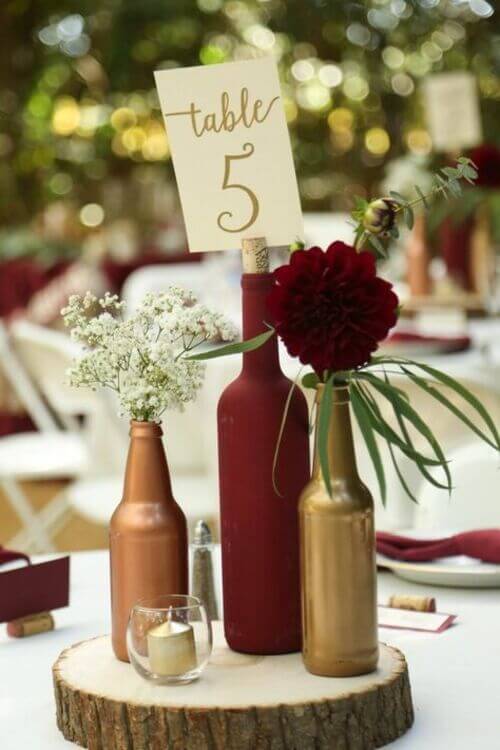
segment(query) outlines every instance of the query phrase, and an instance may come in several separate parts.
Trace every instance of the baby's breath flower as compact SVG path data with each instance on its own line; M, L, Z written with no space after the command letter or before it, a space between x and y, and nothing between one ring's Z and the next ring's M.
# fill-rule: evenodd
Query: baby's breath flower
M194 294L179 287L171 287L168 291L158 294L148 293L134 316L124 321L122 317L124 302L108 291L100 300L88 291L84 296L72 295L61 312L73 338L85 346L85 353L67 373L69 385L92 388L107 387L117 392L121 414L128 414L132 419L142 421L158 421L165 410L171 408L182 409L185 404L193 400L202 384L205 366L200 362L188 360L184 355L206 341L231 341L237 336L237 330L223 315L213 312L197 302Z

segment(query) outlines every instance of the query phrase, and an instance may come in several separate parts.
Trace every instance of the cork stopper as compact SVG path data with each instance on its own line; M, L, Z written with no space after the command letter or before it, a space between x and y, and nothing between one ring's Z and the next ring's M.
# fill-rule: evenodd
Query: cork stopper
M262 237L258 238L250 238L242 240L242 256L243 272L246 274L260 274L269 273L269 257L266 239Z

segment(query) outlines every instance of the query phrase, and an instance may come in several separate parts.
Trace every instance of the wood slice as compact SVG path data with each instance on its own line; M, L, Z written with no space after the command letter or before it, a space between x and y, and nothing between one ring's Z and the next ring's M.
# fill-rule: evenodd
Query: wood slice
M304 669L300 654L276 656L249 656L233 652L225 644L221 623L214 623L214 649L210 663L199 680L191 684L161 687L152 685L136 674L131 665L115 660L108 635L79 643L62 652L53 669L58 726L65 738L93 750L316 750L325 748L337 750L369 750L383 746L403 734L413 724L413 712L407 664L402 652L381 643L379 669L372 674L351 678L328 678L313 676Z

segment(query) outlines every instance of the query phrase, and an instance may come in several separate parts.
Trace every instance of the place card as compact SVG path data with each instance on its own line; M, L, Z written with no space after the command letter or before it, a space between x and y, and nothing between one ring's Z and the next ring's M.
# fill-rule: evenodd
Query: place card
M466 72L450 72L431 75L424 80L423 89L425 107L428 125L435 150L451 153L475 146L482 141L482 132L476 78L473 74Z
M156 71L155 77L173 161L191 252L239 249L244 238L265 237L268 247L286 246L303 238L303 223L298 189L276 65L271 56L253 60L207 66Z
M8 622L37 613L49 611L68 606L69 602L69 582L70 558L66 556L37 564L30 564L5 571L0 571L0 622Z
M380 605L378 607L378 623L379 627L383 627L399 629L405 629L428 632L439 633L448 628L456 620L456 615L447 614L432 612L425 612L402 609L398 609Z

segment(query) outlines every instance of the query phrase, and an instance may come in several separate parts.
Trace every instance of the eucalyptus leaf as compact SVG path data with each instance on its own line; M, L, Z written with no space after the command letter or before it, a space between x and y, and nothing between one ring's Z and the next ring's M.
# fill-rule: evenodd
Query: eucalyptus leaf
M407 226L410 230L413 228L414 224L414 211L409 205L404 207L403 212L404 219Z
M392 190L388 193L397 203L405 205L407 203L407 199L400 193L396 191Z

